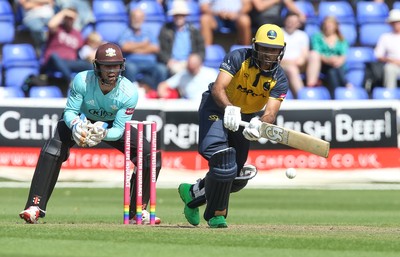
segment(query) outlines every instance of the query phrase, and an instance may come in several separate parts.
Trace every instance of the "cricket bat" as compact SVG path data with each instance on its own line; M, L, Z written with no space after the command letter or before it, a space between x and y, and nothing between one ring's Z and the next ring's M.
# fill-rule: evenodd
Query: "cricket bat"
M329 154L330 147L330 143L321 139L308 135L308 134L289 129L272 124L264 122L262 122L260 129L261 137L265 138L269 140L301 150L312 153L319 156L327 158ZM241 126L245 126L249 123L245 121L241 121L240 124Z

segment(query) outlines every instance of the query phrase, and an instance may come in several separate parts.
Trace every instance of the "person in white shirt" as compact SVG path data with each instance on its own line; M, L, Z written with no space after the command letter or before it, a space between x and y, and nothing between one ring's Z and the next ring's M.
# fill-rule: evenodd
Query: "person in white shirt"
M170 89L177 89L181 98L192 99L201 99L202 93L208 89L208 84L216 79L218 73L215 69L203 66L203 60L199 54L191 54L188 59L187 65L187 69L179 72L174 75L168 79L160 83L157 90L160 98L168 98L170 94Z
M399 49L400 41L400 10L396 9L390 10L389 16L386 21L393 27L393 31L389 33L385 33L381 35L374 50L377 60L384 63L383 85L387 88L397 88L397 81L400 76L400 47Z
M285 40L287 43L284 56L281 62L281 65L289 79L290 88L294 96L296 97L299 90L305 86L301 77L301 73L305 71L305 67L308 56L309 55L310 41L309 37L306 32L299 29L302 26L299 15L293 13L289 13L286 17L284 23L284 28L283 28Z

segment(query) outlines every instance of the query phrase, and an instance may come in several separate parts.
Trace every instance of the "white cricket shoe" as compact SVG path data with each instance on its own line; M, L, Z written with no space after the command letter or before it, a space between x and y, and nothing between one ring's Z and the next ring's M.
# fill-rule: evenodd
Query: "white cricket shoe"
M37 206L30 206L30 207L25 210L24 210L19 214L20 218L25 220L27 222L25 223L35 224L37 223L39 218L40 212L40 208Z
M144 224L146 225L150 224L150 213L146 210L142 210L142 224ZM136 217L133 217L133 218L129 220L131 221L128 223L132 224L136 224ZM160 218L156 217L155 218L155 224L157 225L161 223L161 222Z

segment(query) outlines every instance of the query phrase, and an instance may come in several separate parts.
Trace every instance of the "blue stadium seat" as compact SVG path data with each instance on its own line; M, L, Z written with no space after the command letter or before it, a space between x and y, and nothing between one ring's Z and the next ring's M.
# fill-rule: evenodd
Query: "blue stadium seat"
M383 2L363 1L359 1L356 5L356 12L357 22L358 24L373 23L384 23L389 14L389 8L387 4Z
M207 46L206 45L205 54L204 65L208 67L215 68L219 68L220 65L226 53L224 49L221 45L215 44Z
M350 46L352 46L356 44L357 40L357 36L358 34L356 25L352 23L339 23L339 29L343 36L346 40Z
M376 60L374 55L374 51L372 47L350 47L347 54L346 61L346 78L348 82L352 84L356 87L363 87L364 78L365 74L365 67L367 62L372 62Z
M369 99L369 97L367 91L363 88L353 88L339 87L335 89L334 95L334 99L337 100L362 100Z
M290 89L288 89L287 94L285 98L285 100L294 100L295 99L293 95L293 94Z
M335 16L341 24L342 23L355 23L356 21L356 17L353 9L349 1L321 1L318 6L318 13L319 21L322 22L325 17L330 16Z
M232 45L231 45L229 50L230 52L237 49L244 48L252 48L252 45L244 45L234 44Z
M394 9L400 9L400 1L394 1L392 7Z
M7 1L0 1L0 32L1 30L0 37L0 44L12 43L14 41L15 37L15 17L11 4Z
M331 98L329 91L326 87L322 86L317 86L319 87L305 87L299 90L297 94L297 99L302 100L330 100Z
M34 48L31 44L4 44L2 51L3 60L4 82L5 87L21 87L24 83L26 79L29 75L38 75L40 67L38 58L37 57Z
M107 0L94 0L92 4L93 13L97 22L102 21L123 21L127 22L128 20L128 14L127 9L123 1Z
M17 98L21 98L25 97L24 93L21 88L13 87L0 87L0 99Z
M119 40L120 36L127 28L128 27L128 23L123 21L103 21L99 22L96 22L95 29L102 37L103 41L117 43Z
M63 95L61 90L58 86L52 85L48 85L46 86L35 86L31 87L29 93L29 97L34 98L63 98Z
M359 25L359 42L361 46L369 46L374 47L377 43L379 39L379 38L383 33L387 33L392 31L392 29L390 25L386 23L365 23L367 24L363 24Z
M134 2L136 1L131 1L129 5L129 10L132 10L137 8L141 8L144 12L146 16L145 19L146 21L161 22L165 22L166 20L166 16L164 10L162 6L158 1L146 0L140 0L142 1Z
M382 87L375 87L372 92L372 99L399 99L400 101L400 88L395 88L391 89Z
M298 9L302 11L306 16L306 23L309 24L317 24L318 22L318 17L316 13L312 2L306 1L294 1L294 2ZM287 8L284 7L282 10L281 14L282 18L286 16L288 12Z
M156 39L157 38L161 29L164 24L163 22L150 21L146 21L142 23L142 28L143 32L144 30L151 31L149 32L153 35L156 35Z
M315 33L320 32L320 26L319 24L307 23L306 22L304 29L304 30L310 38L311 38Z

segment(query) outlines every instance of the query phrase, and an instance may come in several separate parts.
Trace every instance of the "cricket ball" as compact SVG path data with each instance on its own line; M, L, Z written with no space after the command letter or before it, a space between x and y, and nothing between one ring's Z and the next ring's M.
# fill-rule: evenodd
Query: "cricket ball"
M296 177L296 169L294 168L290 168L286 169L286 173L285 171L287 177L290 179L292 179Z

